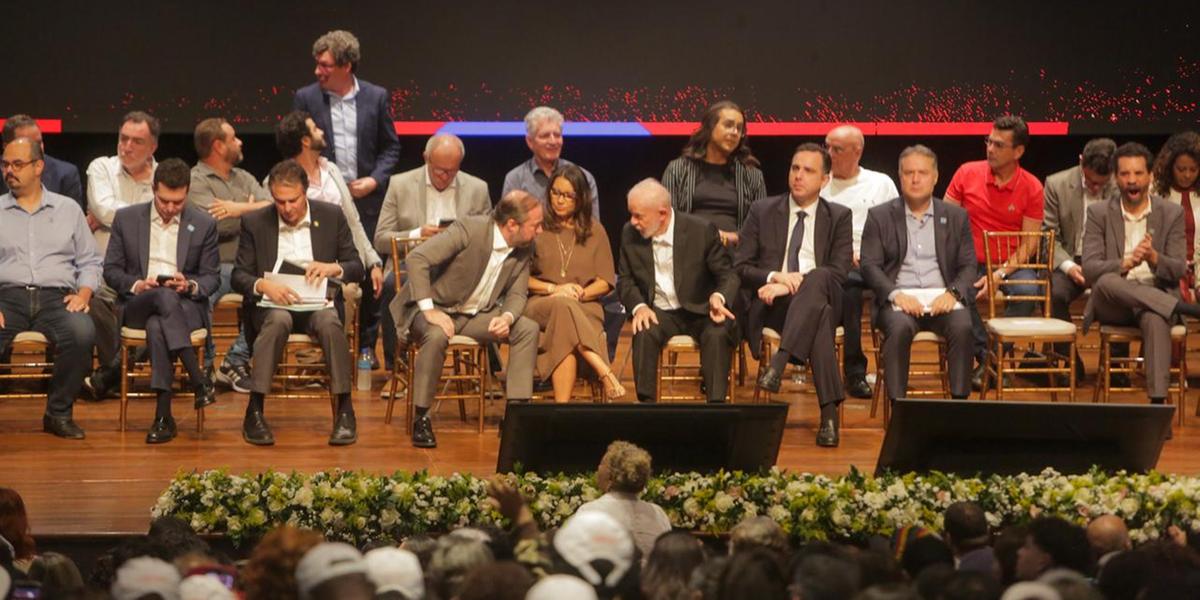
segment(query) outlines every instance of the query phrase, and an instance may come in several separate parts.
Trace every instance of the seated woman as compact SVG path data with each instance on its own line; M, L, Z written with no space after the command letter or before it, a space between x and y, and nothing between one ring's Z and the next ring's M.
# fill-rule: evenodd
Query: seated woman
M1197 230L1196 224L1200 217L1200 146L1200 134L1190 131L1176 133L1168 139L1159 152L1153 168L1153 193L1183 207L1184 213L1186 248L1186 256L1190 267L1185 278L1188 282L1183 289L1185 294L1190 294L1197 288L1195 275L1196 253L1200 248L1200 244L1196 244Z
M606 399L620 398L626 393L608 362L603 329L603 310L599 299L613 289L615 278L614 264L608 237L598 219L591 214L592 203L586 177L580 168L570 165L558 169L552 174L547 192L547 209L543 232L535 239L535 257L529 282L530 298L525 309L525 315L540 324L541 332L536 369L540 378L550 377L556 402L567 402L572 394L580 358L601 378Z

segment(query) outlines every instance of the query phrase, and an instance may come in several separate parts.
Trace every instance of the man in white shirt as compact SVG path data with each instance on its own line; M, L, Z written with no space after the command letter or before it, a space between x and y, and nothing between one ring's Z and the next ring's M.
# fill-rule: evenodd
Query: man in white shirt
M521 316L526 303L532 245L543 224L542 202L524 192L515 191L501 199L490 217L476 216L461 218L410 253L407 259L408 283L388 306L396 326L396 338L402 342L417 341L420 345L413 367L412 395L416 413L412 434L413 446L423 448L437 447L428 412L439 380L449 339L460 334L484 343L509 343L506 390L509 401L526 401L532 396L533 374L540 329L534 320Z
M840 125L826 134L825 143L832 160L831 178L823 187L820 195L827 200L850 208L853 216L853 268L848 272L844 287L841 325L844 329L843 371L846 392L857 398L870 398L872 391L866 380L867 359L862 349L862 332L863 292L865 285L859 267L863 231L871 208L898 197L897 187L888 175L859 166L866 143L861 130L852 125Z

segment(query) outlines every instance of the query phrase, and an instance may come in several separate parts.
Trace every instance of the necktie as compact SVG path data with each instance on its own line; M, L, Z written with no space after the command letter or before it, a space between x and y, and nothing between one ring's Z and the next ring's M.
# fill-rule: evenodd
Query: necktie
M804 232L804 226L806 214L802 209L796 213L798 218L793 228L790 241L787 250L787 268L788 272L799 272L799 252L802 245Z

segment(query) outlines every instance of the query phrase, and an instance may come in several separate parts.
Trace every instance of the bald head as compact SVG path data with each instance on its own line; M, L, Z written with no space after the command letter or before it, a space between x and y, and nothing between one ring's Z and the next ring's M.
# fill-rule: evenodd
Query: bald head
M1091 546L1097 557L1113 552L1128 550L1132 547L1127 527L1122 519L1114 515L1103 515L1091 521L1087 527L1086 532L1089 545Z
M839 179L850 179L857 175L865 143L864 137L860 129L852 125L840 125L828 132L825 139L825 143L832 159L832 177Z
M459 171L465 154L465 149L460 138L452 134L438 134L430 138L427 142L423 156L427 166L429 179L436 190L443 191L453 182Z
M631 215L630 224L645 238L650 238L660 234L666 230L669 225L671 216L671 200L669 190L652 177L643 180L631 188L627 196L627 206Z

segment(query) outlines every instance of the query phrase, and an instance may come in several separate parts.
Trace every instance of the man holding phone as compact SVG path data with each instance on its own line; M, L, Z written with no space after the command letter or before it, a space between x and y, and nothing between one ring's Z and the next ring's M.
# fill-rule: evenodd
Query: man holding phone
M194 408L199 409L216 401L213 385L201 368L190 338L192 330L206 328L210 315L208 299L220 286L220 261L216 220L200 208L187 203L191 176L191 169L180 159L169 159L160 163L153 176L153 200L149 209L143 204L118 209L114 218L104 266L104 281L118 292L123 326L145 330L151 365L151 388L158 392L155 419L145 439L148 444L164 443L176 438L177 430L171 410L175 358L179 359L187 373L195 395Z

